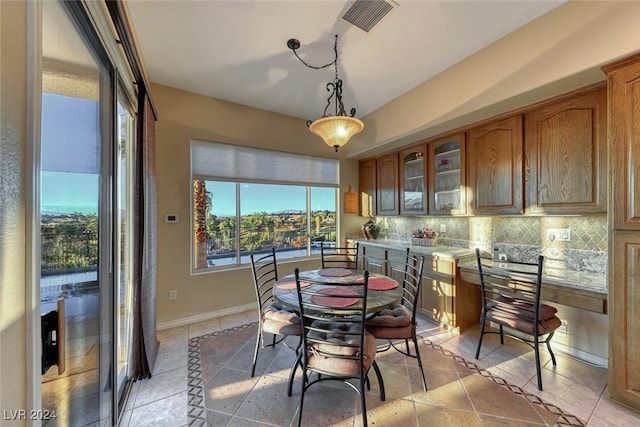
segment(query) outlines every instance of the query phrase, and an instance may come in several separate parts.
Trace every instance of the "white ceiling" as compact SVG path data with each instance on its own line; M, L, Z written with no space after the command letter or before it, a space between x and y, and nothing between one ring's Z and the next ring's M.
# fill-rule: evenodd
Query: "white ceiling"
M298 38L302 45L298 52L311 65L323 65L333 60L334 34L338 34L339 75L344 81L343 99L346 110L357 107L356 117L363 117L463 59L563 3L564 1L517 0L499 1L418 1L396 0L398 6L368 33L340 19L352 1L272 1L262 0L246 1L128 0L129 13L151 81L172 87L304 119L314 119L322 115L327 100L326 83L333 80L334 69L314 70L305 67L286 46L287 39Z

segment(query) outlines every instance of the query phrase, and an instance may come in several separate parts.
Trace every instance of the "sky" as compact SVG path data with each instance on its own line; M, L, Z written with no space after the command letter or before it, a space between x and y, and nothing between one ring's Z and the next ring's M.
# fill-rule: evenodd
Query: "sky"
M41 171L41 208L42 212L71 213L77 212L84 213L97 213L98 199L98 174L94 174Z
M306 210L306 187L296 186L268 184L241 184L241 215L264 212L272 212ZM212 192L212 206L211 213L217 216L230 216L235 215L236 197L235 183L227 182L216 182L206 181L207 191ZM312 190L312 210L330 210L335 211L335 188L315 187Z
M41 171L41 206L43 212L68 213L96 213L98 204L98 174ZM306 211L306 194L305 187L285 185L261 184L241 184L241 215L264 212L297 211ZM235 183L208 181L206 189L212 193L212 214L219 216L235 216ZM334 188L314 187L312 191L312 210L335 210L335 192Z

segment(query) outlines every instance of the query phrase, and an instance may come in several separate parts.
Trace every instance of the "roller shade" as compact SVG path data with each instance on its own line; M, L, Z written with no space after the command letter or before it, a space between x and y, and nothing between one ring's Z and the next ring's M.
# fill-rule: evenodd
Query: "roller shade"
M299 184L337 187L339 183L339 162L335 160L241 146L196 140L191 140L191 155L192 177L196 179L211 180L223 180L272 183Z
M42 93L42 139L41 143L42 171L96 174L98 173L100 140L99 107L99 101L65 96L56 94Z

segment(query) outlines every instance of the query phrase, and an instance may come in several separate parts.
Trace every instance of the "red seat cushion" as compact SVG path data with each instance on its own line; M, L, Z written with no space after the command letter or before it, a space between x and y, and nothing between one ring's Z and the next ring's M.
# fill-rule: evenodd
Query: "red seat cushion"
M535 328L533 319L529 319L499 310L489 309L486 314L486 319L532 335L535 335ZM553 317L538 321L537 335L543 335L549 333L557 329L561 325L561 321L558 317L554 316Z
M381 311L371 318L367 320L367 331L377 338L386 339L390 339L413 338L414 326L412 322L412 314L404 305L398 304L396 306Z
M284 335L299 335L302 333L302 329L300 317L295 313L285 308L279 302L274 301L266 308L262 315L263 325L263 331L270 333Z
M359 375L359 363L357 359L340 358L331 356L358 356L359 346L352 347L340 344L359 344L360 335L349 335L344 332L358 332L361 326L359 323L317 321L313 322L312 327L331 330L331 332L309 330L309 339L316 339L330 342L328 343L312 343L312 355L309 356L308 365L313 368L340 375ZM365 330L364 343L363 366L365 373L374 361L377 347L375 338Z
M497 297L497 307L502 311L508 312L517 316L524 317L533 320L534 318L534 304L530 302L516 299L504 296ZM544 304L540 304L538 312L539 320L547 320L553 318L557 312L556 308L552 306Z

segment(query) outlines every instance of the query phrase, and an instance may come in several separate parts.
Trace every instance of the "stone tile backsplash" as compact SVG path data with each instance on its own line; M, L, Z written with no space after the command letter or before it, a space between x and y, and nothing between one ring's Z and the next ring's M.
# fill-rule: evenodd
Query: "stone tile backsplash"
M546 266L606 275L607 253L607 223L606 214L569 217L530 217L526 216L512 217L378 217L377 221L381 228L380 238L411 241L411 230L427 227L440 232L439 243L448 246L478 248L491 253L494 245L498 246L500 253L505 253L509 259L526 261L535 259L540 252L546 257ZM548 228L571 228L571 242L548 241L546 232Z

